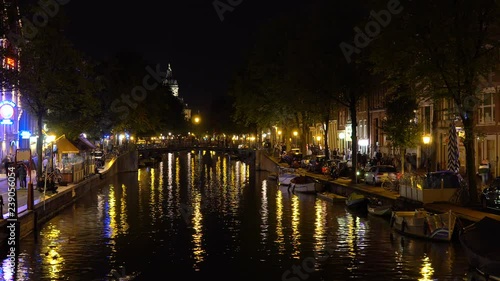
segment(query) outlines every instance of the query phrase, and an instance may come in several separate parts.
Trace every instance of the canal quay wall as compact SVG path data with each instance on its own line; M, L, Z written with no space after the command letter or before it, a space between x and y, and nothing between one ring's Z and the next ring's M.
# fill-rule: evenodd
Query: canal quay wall
M317 197L323 200L331 201L332 194L338 195L346 197L355 192L374 198L378 199L384 204L391 204L397 210L405 210L412 211L418 208L423 208L431 212L438 213L444 213L451 210L460 220L463 225L467 225L479 221L486 216L500 221L500 215L488 212L484 212L475 208L461 206L445 201L441 202L425 203L414 201L399 195L398 193L387 191L380 187L369 186L363 183L359 184L352 183L350 179L341 179L333 180L326 176L320 174L312 173L302 170L300 172L316 179L323 183L325 187L325 193L318 193ZM286 168L287 164L278 162L275 158L267 156L263 151L261 155L257 154L256 161L261 161L258 165L261 169L272 173L276 173L281 165Z
M325 188L325 192L347 197L354 192L373 198L377 198L383 204L392 204L396 209L403 210L412 210L423 207L423 203L404 199L397 194L371 186L367 186L363 184L352 184L350 179L339 179L334 181L327 176L320 174L308 172L301 169L299 172L314 178L321 182ZM262 171L267 171L271 173L277 173L280 166L287 167L287 163L280 163L274 158L269 156L263 151L256 151L256 166ZM322 199L328 200L329 196L322 196L318 193L318 197Z
M75 203L80 198L91 191L101 187L105 183L104 179L115 176L116 174L124 172L136 172L138 169L138 151L127 151L115 158L110 160L106 165L105 169L98 173L90 176L77 183L60 186L57 194L52 195L44 200L36 200L32 210L24 210L18 214L19 232L19 240L37 231L40 226L55 216L61 211ZM3 219L0 223L0 242L2 246L6 245L9 230L7 227L8 221ZM20 206L23 202L19 202Z

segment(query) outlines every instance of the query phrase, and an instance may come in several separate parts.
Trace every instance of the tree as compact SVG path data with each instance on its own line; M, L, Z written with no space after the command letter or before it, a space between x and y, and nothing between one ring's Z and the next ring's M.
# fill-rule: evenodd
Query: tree
M287 136L297 124L294 114L300 104L292 90L292 86L286 83L284 78L285 68L284 61L286 44L289 33L290 23L289 14L265 24L258 33L256 43L247 58L246 63L233 78L230 89L229 94L234 100L234 110L233 120L242 122L242 126L260 128L270 128L275 125L283 129L283 134ZM290 147L289 138L285 137L287 143L286 147Z
M406 148L410 147L414 147L417 145L421 131L420 126L415 118L415 113L418 108L418 103L415 95L411 93L408 85L401 85L391 93L387 94L385 102L386 114L386 119L382 121L381 128L387 135L392 144L395 148L399 149L401 158L401 172L404 173Z
M75 70L74 72L68 72L66 76L66 81L68 85L74 91L70 94L59 96L56 102L50 104L48 112L44 121L49 125L50 130L56 132L57 135L65 134L68 139L76 139L80 134L84 132L89 135L95 134L96 128L99 128L97 121L101 111L99 101L95 94L98 90L98 84L95 80L94 70L91 59L86 57L82 54L76 54L82 61Z
M42 148L43 144L44 124L49 114L66 107L75 114L78 109L78 114L87 115L92 108L86 108L81 102L93 102L85 100L80 100L78 95L83 94L86 98L89 92L87 82L88 75L82 73L85 68L84 61L82 57L64 36L65 19L62 11L55 17L51 18L50 22L33 37L28 40L21 40L20 63L22 67L17 76L18 86L22 95L21 99L24 105L37 119L37 132L38 138L36 151L38 156L37 174L41 174L43 154Z
M439 1L426 0L405 3L404 11L401 16L393 19L385 32L377 39L385 51L378 61L393 65L385 73L400 73L402 68L408 69L407 74L409 79L425 86L427 91L423 92L426 97L437 101L445 99L453 102L456 116L461 122L465 131L466 171L471 203L476 203L478 199L478 193L476 183L476 164L474 143L477 132L474 127L475 123L477 106L482 102L481 81L485 79L498 64L498 49L499 5L497 1L491 0L468 1L464 0L449 0Z

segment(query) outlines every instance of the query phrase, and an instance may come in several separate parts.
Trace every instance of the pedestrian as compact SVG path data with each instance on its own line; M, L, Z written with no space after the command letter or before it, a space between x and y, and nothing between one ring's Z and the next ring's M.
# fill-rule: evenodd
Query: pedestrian
M375 154L376 161L377 165L381 165L382 157L383 156L381 152L379 151L381 150L377 150Z
M18 171L17 170L20 184L20 188L26 188L27 186L26 178L27 176L27 171L25 166L22 162L19 166Z
M45 172L46 169L48 164L48 157L44 157L43 162L42 160L42 165L43 169L42 172Z
M5 172L6 176L8 175L8 171L9 163L11 160L9 155L8 155L3 159L4 169L5 167Z

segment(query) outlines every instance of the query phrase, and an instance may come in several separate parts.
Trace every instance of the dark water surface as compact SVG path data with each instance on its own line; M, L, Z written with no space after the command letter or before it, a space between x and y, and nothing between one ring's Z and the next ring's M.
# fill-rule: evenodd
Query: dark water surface
M459 242L439 243L406 238L391 232L388 220L347 212L343 203L330 203L319 199L312 195L294 195L267 178L267 172L253 172L249 165L220 155L213 155L217 161L215 170L203 172L200 153L177 153L166 155L163 162L152 168L143 168L135 173L124 173L108 180L104 187L92 192L43 226L37 234L21 240L18 268L14 274L4 254L0 280L111 280L109 276L139 275L135 280L278 280L467 280L468 266Z

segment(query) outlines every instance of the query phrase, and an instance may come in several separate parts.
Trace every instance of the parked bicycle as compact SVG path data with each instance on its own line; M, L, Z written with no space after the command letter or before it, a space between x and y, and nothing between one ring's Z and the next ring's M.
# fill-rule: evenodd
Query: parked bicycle
M52 191L53 193L57 193L58 186L59 184L62 180L62 176L60 170L56 168L56 169L46 174L42 172L42 175L37 178L37 190L41 192L48 191Z
M384 178L383 179L381 185L381 186L384 190L391 191L399 192L399 181L397 178L393 178L388 177Z

